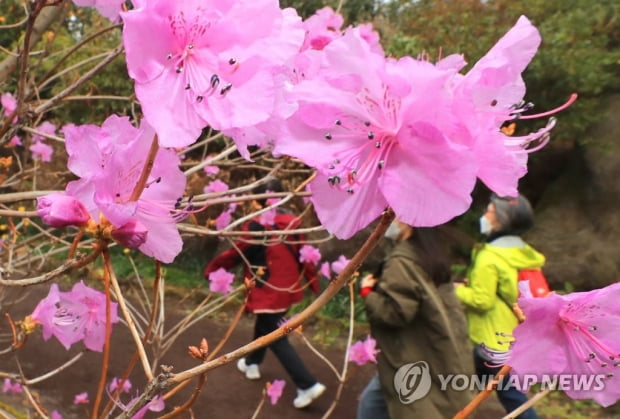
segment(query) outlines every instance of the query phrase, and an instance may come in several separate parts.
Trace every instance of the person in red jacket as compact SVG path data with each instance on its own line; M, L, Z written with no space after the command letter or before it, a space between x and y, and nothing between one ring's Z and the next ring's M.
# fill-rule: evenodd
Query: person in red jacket
M204 275L207 280L209 274L220 268L230 269L240 264L244 264L244 276L246 280L257 277L255 286L250 289L246 304L246 311L256 314L254 333L254 340L277 329L283 321L288 310L292 305L302 300L305 286L302 282L302 276L308 282L307 286L316 294L320 289L315 267L312 263L300 263L299 258L299 248L304 238L300 235L288 235L285 241L263 244L248 243L249 239L258 239L249 235L234 243L234 247L219 254L205 268ZM293 403L296 408L304 408L325 392L326 388L310 373L286 336L268 345L296 385L298 394ZM300 218L285 210L278 209L271 224L261 224L258 219L251 220L243 226L243 231L290 230L300 227ZM257 350L238 361L237 367L248 379L255 380L260 379L259 365L263 361L267 347ZM278 192L284 191L278 179L273 178L266 183L254 189L253 193ZM254 203L261 207L265 206L266 200ZM243 259L248 260L250 267Z

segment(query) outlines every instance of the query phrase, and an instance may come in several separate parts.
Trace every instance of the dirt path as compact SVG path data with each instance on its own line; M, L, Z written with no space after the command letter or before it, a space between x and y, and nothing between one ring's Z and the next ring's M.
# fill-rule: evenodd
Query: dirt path
M303 410L295 409L292 404L296 391L290 379L273 354L269 350L261 369L262 379L250 382L237 370L234 362L210 372L202 392L193 408L195 417L221 419L251 418L262 397L262 391L267 381L284 378L287 382L282 398L275 406L265 402L259 417L264 418L319 418L327 411L336 394L338 382L333 372L296 336L291 336L291 341L308 367L329 390L309 407ZM101 355L97 353L85 353L77 364L46 381L37 384L34 388L41 396L44 407L59 410L65 418L82 418L88 415L83 407L72 405L75 394L87 391L91 398L91 406L99 379ZM81 351L82 345L77 343L68 351L53 338L46 342L42 339L41 332L37 331L30 336L25 346L14 355L0 357L0 370L16 371L16 358L20 361L26 377L33 377L57 367ZM196 361L187 355L187 346L198 345L202 336L207 339L211 347L215 347L225 332L230 321L226 319L207 319L187 331L179 338L171 351L163 357L162 364L173 366L176 372L196 365ZM357 398L375 370L373 365L358 367L352 363L349 367L349 376L339 404L332 417L337 418L354 417ZM125 327L115 326L113 333L109 378L120 375L133 353L134 345ZM253 318L244 316L220 354L233 350L248 342L252 336ZM36 290L23 302L9 309L14 319L19 319L31 312L39 299L47 294L46 286L42 291ZM343 351L335 348L319 348L339 369L343 362ZM193 383L167 403L168 408L181 403L188 397ZM141 388L145 383L142 372L138 370L130 377L135 388ZM20 397L2 395L2 399L17 404ZM313 333L311 328L305 331L306 336L311 337Z
M251 418L262 397L262 391L266 382L284 378L287 382L282 398L275 406L266 401L259 417L272 419L297 418L320 418L327 411L335 397L338 384L337 379L329 367L306 347L299 337L291 336L291 341L308 367L328 389L325 394L308 408L301 410L295 409L292 404L296 392L293 384L273 354L269 351L261 368L262 379L250 382L237 370L234 362L210 372L203 390L193 408L194 418L239 419ZM49 409L58 409L65 419L89 417L85 408L73 405L73 399L76 394L87 391L91 397L91 408L100 374L101 355L97 353L85 353L76 365L62 372L53 378L36 385L34 389L41 395L42 404ZM62 364L82 349L81 344L76 344L68 352L53 338L46 342L42 340L41 333L38 331L29 338L25 347L14 355L0 357L0 370L16 371L15 360L19 358L26 377L35 377ZM176 372L196 365L196 361L187 355L187 346L198 345L202 336L207 339L211 347L215 346L229 325L229 320L207 319L199 325L188 330L179 338L174 347L162 360L162 364L173 366ZM348 377L338 405L331 418L354 418L359 394L375 371L374 365L357 366L350 363ZM114 330L108 379L121 374L133 353L134 345L126 328L117 326ZM252 334L253 318L244 316L220 355L248 342ZM18 319L31 312L38 300L48 292L46 287L29 296L27 301L17 305L10 310L14 319ZM318 348L340 370L343 362L343 351L336 347ZM490 403L477 417L484 418L500 417L501 413L496 404ZM189 395L192 384L167 402L167 408L182 403ZM146 383L138 365L131 377L134 389L142 388ZM16 396L8 396L0 394L3 399L16 404L20 399ZM313 336L314 331L310 326L304 332L307 337ZM127 402L130 396L126 395L123 401Z

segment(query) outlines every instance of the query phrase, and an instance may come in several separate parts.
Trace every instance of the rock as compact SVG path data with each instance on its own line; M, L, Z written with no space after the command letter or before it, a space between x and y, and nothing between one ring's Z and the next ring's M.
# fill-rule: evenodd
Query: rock
M536 227L525 237L532 245L544 253L547 258L545 273L552 287L559 290L587 290L606 286L620 279L620 176L620 138L618 134L620 107L620 94L609 98L609 115L595 127L586 146L574 146L569 165L559 178L546 189L536 207Z

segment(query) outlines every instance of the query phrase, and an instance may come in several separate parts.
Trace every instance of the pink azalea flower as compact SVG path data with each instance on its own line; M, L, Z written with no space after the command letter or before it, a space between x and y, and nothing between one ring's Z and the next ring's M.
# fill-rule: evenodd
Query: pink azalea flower
M267 383L267 395L269 398L272 405L275 405L283 394L283 390L286 384L285 380L277 379L273 381Z
M44 162L50 162L53 152L53 148L49 145L48 145L41 141L33 143L29 148L32 153L33 158L38 158Z
M7 92L0 96L0 102L4 110L4 116L10 116L17 108L17 101L11 93ZM17 122L18 118L14 116L13 123Z
M560 295L553 293L543 298L529 298L521 296L519 304L527 319L515 329L513 333L515 338L508 361L515 374L535 374L541 379L542 374L574 374L585 378L599 375L604 377L604 389L595 389L594 386L571 389L562 388L568 396L574 399L592 399L604 406L609 406L620 399L620 375L617 370L620 365L620 342L617 337L617 332L620 328L620 283L616 283L604 288L588 292L582 292Z
M5 378L4 381L2 389L3 394L4 393L9 393L13 395L17 395L22 393L23 392L22 385L18 382L13 383L11 379L9 378Z
M318 248L310 245L303 245L299 251L300 256L299 261L302 263L310 263L314 265L317 265L321 258L321 254Z
M366 24L361 24L357 26L360 32L360 36L367 42L370 47L372 51L378 54L384 54L383 48L380 43L380 37L377 31L373 27L371 23L364 23Z
M224 211L216 218L215 223L217 229L220 230L224 229L225 227L229 225L232 219L232 215L236 209L237 205L236 203L233 203L229 205L228 209Z
M63 129L69 159L68 168L81 179L69 183L66 190L67 194L80 200L88 210L93 219L100 222L108 222L118 229L126 228L116 233L123 245L135 246L138 242L140 251L165 263L171 263L182 248L183 243L175 223L185 215L185 211L174 208L185 190L186 178L179 168L179 159L174 151L162 149L158 151L146 186L137 200L130 200L143 168L155 133L144 120L139 129L132 126L128 118L112 115L99 127L92 125L67 125ZM136 237L127 237L132 230ZM99 217L101 213L105 220Z
M88 349L99 352L103 350L105 335L105 294L84 285L83 280L74 285L70 292L60 292L56 283L51 285L48 296L39 302L32 314L32 318L43 326L43 339L48 341L53 334L67 350L71 345L81 340ZM118 322L117 309L117 303L111 302L111 319L112 323Z
M357 30L352 29L325 47L322 77L307 79L294 86L292 96L299 101L299 111L286 122L289 133L275 143L275 152L295 156L320 172L311 184L316 212L322 224L339 238L348 238L379 216L390 205L401 220L411 225L425 226L443 223L468 209L471 201L470 193L475 183L477 167L472 151L465 146L455 143L442 132L444 126L451 126L459 121L450 121L448 83L458 70L452 67L446 68L406 57L398 61L389 60L373 52Z
M331 269L335 274L339 275L344 269L349 262L350 260L345 257L344 255L340 255L338 259L331 264Z
M224 210L215 220L215 225L217 230L221 230L227 226L229 225L232 220L232 216L231 211L227 210Z
M88 392L85 392L75 395L74 399L73 404L77 405L82 404L87 404L90 402L88 396Z
M165 402L162 396L157 396L147 404L148 408L149 411L158 412L159 412L163 411L165 407Z
M267 120L273 111L275 97L273 71L287 59L298 52L304 37L300 19L292 9L280 10L277 0L244 0L232 2L217 0L149 0L143 7L120 14L125 22L123 37L129 74L135 81L136 92L146 118L155 128L159 136L160 144L166 147L180 147L193 143L207 125L219 130L248 126ZM162 102L162 95L168 99Z
M53 410L50 415L51 419L62 419L62 415L56 410Z
M457 128L469 134L467 141L471 142L478 164L477 176L492 190L501 196L516 196L518 180L527 172L527 144L546 135L553 126L553 122L546 129L524 137L508 137L499 130L503 122L514 118L521 110L515 108L524 98L526 87L521 75L536 53L541 41L539 32L526 17L521 16L517 22L472 68L467 74L455 81L455 92L454 111L462 120L465 126Z
M230 293L233 289L231 285L234 279L234 274L227 271L224 268L220 268L215 271L209 274L210 287L210 291L213 292L220 293L224 295Z
M164 410L165 406L165 402L161 396L157 396L150 401L150 402L145 405L132 416L132 419L143 419L147 412L147 411L160 412ZM127 405L122 407L127 410L135 403L137 402L138 398L133 398Z
M312 77L318 68L318 63L320 59L320 54L299 54L290 60L274 74L274 78L276 94L274 108L268 119L253 125L244 127L236 127L231 129L223 130L224 134L234 139L240 153L246 160L251 160L247 147L251 145L263 148L271 148L283 134L284 123L297 109L297 104L295 100L290 98L287 93L291 86L303 79Z
M277 214L275 209L271 209L269 210L264 212L260 214L259 221L260 224L265 225L274 225L275 223L275 219Z
M214 193L221 192L225 191L229 189L229 187L226 183L219 179L217 179L208 183L204 188L204 193Z
M328 262L324 262L321 266L319 270L319 273L328 279L331 278L331 274L330 263Z
M369 362L377 363L376 356L377 353L380 352L376 347L376 340L369 335L364 341L358 341L351 345L349 352L349 361L353 362L360 366L365 364Z
M302 23L306 32L306 36L301 51L309 49L322 50L332 41L342 36L342 26L344 22L342 15L336 12L330 7L324 7L308 18ZM363 39L368 43L373 52L383 55L383 50L379 41L379 34L373 29L372 24L369 23L357 26Z
M51 135L55 135L56 133L56 125L48 121L45 121L35 128L37 129L36 130L45 134ZM48 138L37 134L33 134L32 138L34 142L44 141Z
M81 226L86 225L90 217L88 211L80 201L75 198L62 193L53 193L37 198L37 213L42 219L44 223L52 227L59 228L65 227L70 225Z
M9 378L5 378L3 383L2 392L4 393L8 393L12 388L12 380Z
M203 169L207 175L208 176L213 176L218 174L220 170L218 166L217 166L207 165L209 166L205 166Z
M336 12L330 7L325 7L316 11L315 14L309 17L303 22L303 26L306 31L306 36L301 50L310 49L321 50L333 40L341 36L341 28L344 22L342 15Z
M73 0L74 4L79 7L94 7L100 14L108 19L113 22L119 22L119 15L121 11L121 7L125 0Z
M108 387L109 392L112 393L118 389L121 381L121 379L114 377L111 381ZM120 390L122 392L128 393L131 390L132 386L131 382L128 379L124 381Z
M9 140L9 144L10 144L13 146L21 146L22 144L22 142L19 136L15 135Z

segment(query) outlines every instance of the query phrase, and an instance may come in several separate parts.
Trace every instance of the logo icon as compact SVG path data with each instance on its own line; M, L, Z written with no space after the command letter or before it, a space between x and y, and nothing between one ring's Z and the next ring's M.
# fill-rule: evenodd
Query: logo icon
M419 362L404 364L399 368L394 376L394 387L402 404L410 404L426 396L430 390L432 381L428 364L424 361L417 361Z

